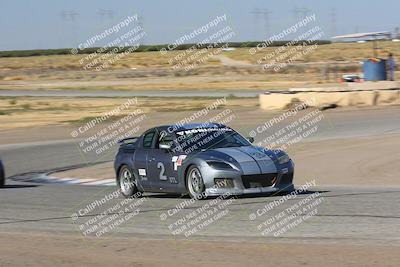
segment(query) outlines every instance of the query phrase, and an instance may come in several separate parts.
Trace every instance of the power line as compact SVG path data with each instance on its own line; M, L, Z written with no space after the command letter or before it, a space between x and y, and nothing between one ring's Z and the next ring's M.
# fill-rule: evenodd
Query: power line
M98 14L102 20L104 19L108 19L112 20L114 17L114 12L113 10L105 9L99 9L97 13L98 13Z
M60 15L63 20L66 21L71 22L75 22L76 18L80 15L78 13L73 10L63 10Z

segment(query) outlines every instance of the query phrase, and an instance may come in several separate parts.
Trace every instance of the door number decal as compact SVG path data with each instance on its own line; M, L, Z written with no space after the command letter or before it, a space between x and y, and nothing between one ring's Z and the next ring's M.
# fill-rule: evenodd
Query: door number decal
M166 181L167 180L168 180L167 176L165 174L165 167L163 163L162 162L158 162L157 164L157 168L160 169L160 172L159 176L160 180Z
M170 183L174 184L178 184L178 182L176 178L174 177L170 177L168 178L165 174L165 167L163 163L162 162L158 162L157 164L157 168L160 169L159 178L159 179L163 181L168 181L168 179Z

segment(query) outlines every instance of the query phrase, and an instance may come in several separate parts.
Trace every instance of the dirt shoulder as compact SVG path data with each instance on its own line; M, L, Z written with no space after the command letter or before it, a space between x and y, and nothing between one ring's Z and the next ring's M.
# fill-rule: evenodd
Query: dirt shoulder
M66 236L65 235L0 233L0 242L5 245L1 248L0 266L39 266L43 267L52 266L120 266L208 266L266 266L266 262L270 266L297 266L301 265L308 266L358 266L370 267L381 266L397 266L400 259L398 247L392 246L328 244L308 244L268 243L264 244L256 243L173 240L152 240L133 237L125 238L106 238L102 239L86 238L79 236Z
M190 97L184 98L170 97L166 98L154 97L110 98L70 97L0 97L0 131L24 128L58 126L75 127L80 126L96 118L111 112L117 108L122 107L130 100L132 104L125 108L121 108L121 111L115 116L106 121L106 123L111 123L134 112L140 112L153 119L161 118L166 113L170 118L174 118L175 113L179 111L179 116L185 116L185 114L191 114L206 107L211 105L222 98L218 97ZM227 98L214 113L220 112L222 108L245 110L254 107L258 105L258 98L237 98ZM165 122L165 118L159 120Z

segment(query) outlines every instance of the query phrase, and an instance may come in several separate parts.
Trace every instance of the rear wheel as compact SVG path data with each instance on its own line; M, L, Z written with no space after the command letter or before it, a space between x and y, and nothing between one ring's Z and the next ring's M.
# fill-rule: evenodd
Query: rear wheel
M203 179L200 171L197 166L192 166L188 169L186 178L187 182L187 186L188 192L191 198L193 198L200 199L205 198L205 187Z
M133 197L138 191L137 182L136 178L133 172L132 171L128 166L124 165L120 169L117 181L120 190L122 195L127 198Z

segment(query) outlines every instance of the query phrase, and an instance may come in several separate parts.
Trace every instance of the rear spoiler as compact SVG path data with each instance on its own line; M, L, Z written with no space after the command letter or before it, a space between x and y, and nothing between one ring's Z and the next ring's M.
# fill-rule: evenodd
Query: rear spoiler
M119 145L132 144L137 142L139 138L140 137L129 137L118 141L118 143Z

